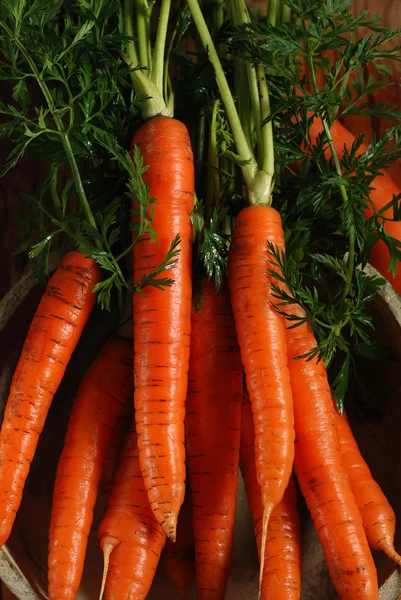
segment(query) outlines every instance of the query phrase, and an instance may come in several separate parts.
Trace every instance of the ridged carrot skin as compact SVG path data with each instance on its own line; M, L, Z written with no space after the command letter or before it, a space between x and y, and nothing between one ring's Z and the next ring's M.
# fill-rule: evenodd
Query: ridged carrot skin
M133 394L132 377L132 343L122 339L113 339L104 345L88 369L78 391L71 414L64 445L59 461L55 483L49 532L48 575L48 588L49 600L74 600L78 591L82 576L88 538L93 520L93 512L97 497L100 479L112 433L125 406Z
M176 542L167 541L162 555L164 568L167 575L177 588L179 592L181 600L186 600L188 591L195 578L194 553L194 543L192 521L192 510L191 495L188 489L179 515L177 530L177 537Z
M252 409L255 431L255 457L258 482L262 489L262 499L264 507L270 510L282 500L292 472L294 453L294 437L293 404L287 360L286 329L284 319L274 308L269 274L268 241L284 251L284 237L279 213L273 208L265 206L252 206L244 209L238 214L228 261L229 283L237 333Z
M78 252L74 251L65 255L56 271L50 279L32 321L14 374L6 407L0 434L0 547L6 542L10 534L22 497L23 490L33 457L53 398L64 375L65 370L93 308L97 296L92 291L94 285L100 281L100 270L94 261Z
M241 404L243 378L241 361L228 289L224 287L218 294L213 281L203 281L201 285L201 306L199 311L194 311L192 315L191 347L186 422L188 476L192 495L192 503L196 577L198 589L197 600L219 600L224 599L233 545L239 458Z
M350 484L361 514L368 542L373 549L383 552L398 564L401 564L401 558L394 549L394 542L396 518L394 512L379 485L373 478L369 468L362 456L345 414L341 415L335 410L335 419L343 462L348 474Z
M361 515L350 486L347 473L342 461L335 420L334 409L326 371L323 361L300 359L295 358L307 353L317 344L308 324L303 324L291 329L287 328L287 341L289 364L294 401L295 433L295 470L300 487L309 509L325 554L331 578L341 599L346 600L378 600L378 587L376 570L363 527ZM287 310L302 317L302 311L292 304Z
M139 452L137 444L137 435L133 427L127 435L120 458L108 507L104 517L98 529L98 539L105 556L106 572L105 594L106 600L144 600L149 592L166 538L164 531L153 515L144 486L139 460ZM109 560L107 569L108 554Z
M380 210L391 201L394 195L398 196L401 192L400 188L395 183L387 172L383 171L380 176L376 177L371 186L370 199L377 210ZM393 286L397 293L401 295L401 265L398 265L395 278L389 270L390 256L387 247L383 241L379 240L374 247L372 253L370 262ZM347 130L339 121L334 121L331 130L331 134L336 152L341 159L344 153L344 147L350 149L355 139L354 135ZM386 221L384 227L387 233L401 242L401 221ZM323 131L321 120L316 118L312 123L309 131L312 144L316 143L317 136ZM368 207L365 213L367 218L371 217L373 213L372 207ZM367 146L362 144L357 153L362 154L366 151ZM392 218L392 209L388 209L383 215ZM329 148L326 150L327 158L331 156Z
M301 593L301 544L300 525L295 484L292 476L282 501L274 508L268 525L265 562L262 585L262 600L299 600ZM263 508L260 486L257 481L255 461L254 438L254 430L253 419L249 399L245 395L242 403L241 426L240 466L244 480L247 497L252 516L259 556L261 552Z
M132 146L138 146L148 169L142 178L149 186L150 195L156 198L153 227L157 235L157 245L145 236L134 246L134 280L138 281L145 274L153 271L163 260L175 235L180 234L179 254L176 265L168 271L168 275L175 284L162 290L149 286L143 290L144 294L134 294L134 399L141 467L152 510L169 537L174 541L178 515L185 493L185 457L184 434L185 403L187 390L192 298L191 263L192 229L190 216L193 208L194 194L194 176L193 155L187 130L181 122L168 118L155 118L142 125L134 135Z

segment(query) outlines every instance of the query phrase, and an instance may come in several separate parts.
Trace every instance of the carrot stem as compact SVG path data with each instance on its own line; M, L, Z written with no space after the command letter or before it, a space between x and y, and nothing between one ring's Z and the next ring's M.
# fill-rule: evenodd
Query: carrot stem
M171 0L162 0L159 17L159 21L153 57L152 78L151 76L152 81L161 94L163 94L163 82L164 62L164 58L168 23L171 4Z
M139 54L139 59L141 67L145 67L147 70L151 70L151 56L149 50L148 20L148 8L146 0L136 0L136 14L137 34Z
M134 87L138 93L147 97L142 104L142 115L145 120L159 115L172 116L167 114L168 108L160 91L154 84L139 68L139 62L138 55L134 40L130 39L127 43L127 56L122 55L124 59L131 68L130 73L131 79ZM134 38L134 34L133 17L135 0L124 0L124 18L125 32L128 37Z
M251 204L256 204L256 199L253 193L253 186L255 175L257 171L257 163L254 154L247 141L236 107L226 78L213 41L199 5L198 0L188 0L188 4L190 9L201 40L215 71L215 76L225 107L237 150L241 157L246 163L241 168L249 193L249 199Z
M278 11L279 9L278 0L269 0L268 7L268 11L267 20L270 25L275 26L277 22Z
M281 20L282 24L289 23L290 23L292 15L292 13L291 9L288 5L284 4L282 5Z

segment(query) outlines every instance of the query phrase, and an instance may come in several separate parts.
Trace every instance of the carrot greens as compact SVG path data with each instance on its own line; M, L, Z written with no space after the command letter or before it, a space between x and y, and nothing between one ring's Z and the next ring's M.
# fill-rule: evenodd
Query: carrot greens
M36 0L28 4L23 0L5 0L0 8L0 41L3 57L0 63L0 77L10 89L10 102L0 102L1 127L0 136L12 138L13 146L2 174L13 168L25 154L30 154L50 165L47 176L36 195L24 198L21 251L29 251L31 258L39 257L45 274L49 255L61 239L97 261L107 275L96 287L99 304L109 309L113 289L140 291L145 284L162 287L172 283L169 277L158 277L174 263L175 251L174 241L164 262L143 281L133 284L126 258L130 254L129 195L138 198L140 218L136 223L135 243L147 232L155 237L152 226L153 201L142 178L147 169L138 150L131 161L128 148L134 122L145 96L133 92L129 84L128 68L123 58L125 47L133 44L132 40L127 41L123 29L120 1L93 0L74 9L62 1Z

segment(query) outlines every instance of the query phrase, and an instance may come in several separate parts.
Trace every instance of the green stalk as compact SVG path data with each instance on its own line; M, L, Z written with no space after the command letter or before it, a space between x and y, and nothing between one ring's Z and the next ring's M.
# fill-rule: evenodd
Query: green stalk
M272 120L266 121L270 115L270 101L265 71L262 65L258 65L257 70L260 93L260 100L262 124L261 134L262 136L262 142L261 147L262 155L260 167L263 172L267 173L270 179L270 185L271 187L268 193L268 197L270 198L272 190L275 164L274 157L273 126Z
M257 133L259 142L261 141L260 137L261 125L261 117L258 84L258 79L254 65L247 64L246 69L248 81L248 90L242 87L242 93L249 91L251 103L251 109L254 127ZM250 16L246 4L244 0L232 0L232 8L234 24L237 25L242 25L250 22Z
M248 191L250 204L255 204L257 200L253 190L257 168L257 163L252 150L249 146L240 121L231 92L220 61L214 44L199 5L198 0L188 0L188 4L192 13L193 18L204 47L208 54L209 59L213 66L218 87L223 100L227 115L238 153L246 163L241 167Z
M153 57L152 75L151 80L159 91L162 96L163 94L163 84L164 62L164 58L166 42L168 22L169 18L171 4L171 0L162 0L159 17L159 21Z
M208 156L207 183L206 187L205 202L207 211L205 215L209 224L213 211L213 205L218 207L220 199L220 191L219 164L217 148L217 117L219 104L219 100L215 100L213 105L212 116L210 126L210 130Z
M130 74L132 82L138 94L148 97L142 104L142 115L145 120L160 115L171 116L161 93L154 84L142 71L138 69L139 65L138 55L134 40L127 41L127 57L123 53L123 58L131 68ZM128 37L134 37L134 29L133 24L135 0L124 0L124 16L125 32Z
M291 22L292 12L290 7L284 4L282 5L281 18L281 23L283 24L287 24Z
M275 26L277 23L277 19L279 12L279 0L269 0L267 20L270 25Z
M352 280L355 264L355 249L356 235L355 228L352 224L349 229L349 240L348 267L348 275L344 290L343 296L344 298L348 295L352 285ZM331 134L329 125L326 119L320 116L323 125L335 166L336 172L339 176L342 176L341 166L334 144ZM312 55L308 52L308 63L315 95L319 92L316 78L316 74ZM344 205L350 202L345 186L340 183L339 187Z
M139 53L139 62L141 67L145 67L148 71L150 68L150 57L148 51L148 25L147 18L148 20L147 0L136 0L136 13L137 33Z

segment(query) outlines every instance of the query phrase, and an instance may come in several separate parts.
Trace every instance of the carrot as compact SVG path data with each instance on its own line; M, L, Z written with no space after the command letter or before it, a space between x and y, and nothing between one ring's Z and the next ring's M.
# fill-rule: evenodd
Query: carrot
M262 500L264 508L261 559L261 578L263 573L268 520L273 508L281 502L292 472L294 453L294 437L293 404L287 360L285 325L284 319L273 307L270 285L268 253L268 240L284 251L284 239L279 212L268 206L258 205L245 208L238 214L228 261L229 284L236 327L252 409L255 431L255 454L257 478L262 491Z
M334 409L324 363L315 359L296 358L307 353L317 345L308 323L292 328L287 327L287 337L289 365L294 402L295 432L295 470L300 487L309 509L325 554L331 578L341 599L348 600L368 599L378 600L378 587L376 571L363 527L361 515L350 487L347 473L343 465L335 421ZM292 304L287 309L299 317L303 316L301 309Z
M292 476L282 500L273 510L268 527L266 546L266 553L262 585L262 600L299 600L301 589L301 550L300 523L297 505L297 499L294 481ZM244 396L242 405L241 424L240 466L244 480L246 492L252 516L259 556L261 551L263 507L260 487L257 481L255 461L254 436L254 428L250 402L248 397Z
M49 532L48 575L48 592L50 600L75 599L81 581L88 539L93 519L93 513L103 466L112 432L127 402L132 394L132 344L126 340L116 339L106 343L88 369L78 391L71 414L63 450L61 454L56 475Z
M395 521L395 515L388 501L377 482L373 478L368 466L364 460L361 454L345 414L341 415L335 410L335 418L343 463L347 471L352 491L358 504L369 545L375 550L382 551L396 563L401 565L401 558L394 549Z
M163 259L176 235L180 235L180 252L175 266L167 272L174 281L173 285L162 290L152 286L145 287L142 294L134 294L134 397L140 461L145 485L153 512L170 539L175 540L178 514L185 495L185 457L184 434L185 401L187 392L191 314L191 256L192 232L190 216L194 198L194 178L193 155L187 130L181 122L170 118L154 118L140 127L133 138L133 147L137 144L148 167L143 179L149 186L150 196L157 198L153 226L157 236L157 244L152 243L149 236L145 236L134 246L134 280L140 280L144 274L154 271Z
M52 400L64 375L65 370L93 308L96 297L92 292L93 287L100 279L100 270L92 259L87 258L79 252L74 251L66 254L56 271L50 279L35 314L22 349L21 355L14 374L6 407L0 434L0 547L6 542L10 534L22 497L23 489L44 423Z
M187 490L182 508L179 515L178 521L176 542L167 541L163 553L163 562L164 568L168 577L175 585L179 591L182 600L187 599L187 591L191 587L195 574L194 570L193 553L194 544L192 524L192 508L190 491Z
M151 586L160 556L166 540L166 536L162 528L155 519L148 500L139 463L139 452L134 424L126 438L120 458L108 507L98 530L98 537L104 556L104 573L100 598L105 590L107 600L141 600L145 599Z
M380 210L391 201L393 195L399 195L401 192L400 188L396 185L387 172L383 171L372 183L370 198L376 210ZM390 255L386 244L380 239L373 249L371 257L371 263L393 286L397 293L401 295L401 266L398 264L395 278L389 271ZM345 146L349 150L356 138L338 121L334 121L331 130L331 134L336 152L341 159L343 155ZM401 221L385 221L384 228L387 233L401 242ZM309 131L310 135L311 143L316 143L317 137L323 131L322 120L315 118L312 123ZM371 217L373 213L373 209L370 205L365 212L367 218ZM366 151L367 146L362 144L357 154L362 154ZM392 218L392 210L388 209L383 215L389 218ZM330 149L326 148L326 156L330 157Z
M103 467L100 483L100 488L106 503L108 502L112 489L114 477L118 461L118 457L130 424L132 421L133 406L132 407L132 397L131 402L126 404L123 408L121 413L113 429L111 438L107 450L105 461Z
M213 281L203 281L201 285L201 310L192 314L191 350L186 421L188 474L192 496L196 575L199 600L224 599L232 551L238 479L242 382L242 368L228 289L224 288L217 294Z

